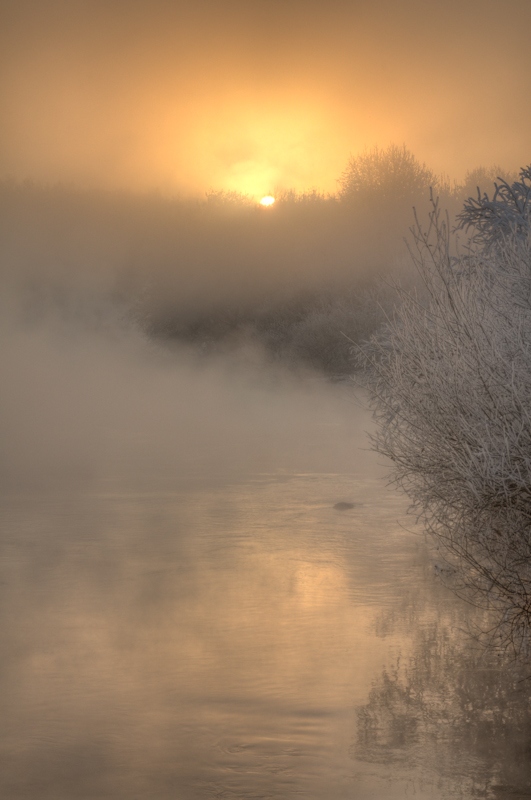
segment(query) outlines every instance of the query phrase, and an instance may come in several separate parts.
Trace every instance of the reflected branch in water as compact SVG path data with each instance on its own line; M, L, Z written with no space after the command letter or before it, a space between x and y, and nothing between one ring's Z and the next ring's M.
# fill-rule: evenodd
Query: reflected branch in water
M459 638L449 618L419 627L412 653L407 659L398 656L392 666L385 669L373 686L367 703L357 709L358 728L353 754L355 759L377 765L391 775L411 771L431 777L446 797L479 797L500 800L531 795L531 681L522 680L522 668L509 667L493 654L487 654Z

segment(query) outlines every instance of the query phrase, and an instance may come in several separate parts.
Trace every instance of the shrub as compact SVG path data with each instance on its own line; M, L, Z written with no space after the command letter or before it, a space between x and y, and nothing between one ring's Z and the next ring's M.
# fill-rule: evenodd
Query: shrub
M487 250L498 244L504 244L507 237L512 234L524 238L529 234L531 206L531 165L520 170L519 179L510 184L504 179L498 178L500 183L494 183L495 188L492 200L477 187L477 198L470 197L465 203L463 211L457 216L458 228L468 231L471 227L475 229L474 241Z
M518 655L527 652L531 622L531 245L529 229L513 228L511 221L514 207L508 202L504 218L502 204L505 194L498 192L492 225L479 216L480 242L463 256L451 257L449 228L435 203L427 231L416 224L412 252L424 286L419 293L405 293L401 304L384 329L365 346L360 355L379 428L373 442L376 449L393 461L393 480L408 493L414 510L426 525L450 563L453 589L470 601L493 610L495 621L488 640ZM493 210L485 199L485 211Z

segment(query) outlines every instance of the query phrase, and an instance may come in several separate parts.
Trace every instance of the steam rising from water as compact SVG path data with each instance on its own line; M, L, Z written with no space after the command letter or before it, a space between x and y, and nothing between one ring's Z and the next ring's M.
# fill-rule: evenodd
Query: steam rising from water
M146 340L135 329L107 319L104 326L95 329L51 320L22 327L5 318L0 332L0 359L4 383L1 420L3 447L1 470L3 487L20 488L69 485L121 481L129 485L166 487L183 478L226 478L275 469L337 471L355 457L353 450L361 441L361 432L336 453L337 463L331 463L329 449L319 452L319 442L354 410L351 395L315 377L296 378L279 367L273 368L256 348L248 347L230 358L198 360L197 354L182 347L165 351ZM318 427L314 440L301 448L300 435L314 416ZM293 440L293 453L286 458L288 440Z

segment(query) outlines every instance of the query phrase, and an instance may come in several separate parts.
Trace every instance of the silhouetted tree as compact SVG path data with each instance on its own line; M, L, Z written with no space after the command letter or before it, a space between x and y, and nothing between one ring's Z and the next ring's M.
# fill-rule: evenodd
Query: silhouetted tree
M481 196L492 187L496 181L506 181L511 184L517 177L516 173L511 173L504 169L498 165L494 165L490 167L479 166L472 170L468 170L462 184L455 186L455 195L462 205L469 197L476 196L479 188Z
M376 202L414 203L421 198L428 199L430 188L438 188L439 180L425 164L421 164L407 148L392 144L385 149L375 147L351 158L346 168L338 181L340 189L339 194L341 200L349 202L359 201L363 202L378 201Z

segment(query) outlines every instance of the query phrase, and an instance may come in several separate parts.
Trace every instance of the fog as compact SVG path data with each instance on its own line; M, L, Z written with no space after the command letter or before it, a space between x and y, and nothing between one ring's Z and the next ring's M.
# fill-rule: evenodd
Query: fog
M141 489L169 487L177 480L211 477L222 480L277 468L278 446L293 439L293 461L282 468L306 469L320 460L314 445L307 450L308 465L301 454L300 433L323 404L328 410L322 423L333 425L336 413L343 417L352 406L350 392L339 393L305 359L277 359L246 326L253 309L270 304L281 327L288 300L303 308L307 295L316 296L327 273L340 289L356 284L356 263L348 269L348 241L339 240L336 247L345 251L334 271L313 244L333 239L321 224L300 260L289 267L289 251L298 247L297 220L281 220L273 230L264 209L172 203L155 198L80 193L72 190L5 185L2 193L4 204L0 359L4 384L1 421L3 448L1 465L2 483L6 490L125 485ZM348 360L350 343L343 337L342 352ZM264 269L273 250L272 270Z
M427 190L396 203L396 197L347 200L314 192L281 192L272 208L264 208L240 193L213 192L201 199L7 181L0 183L1 297L0 355L5 381L1 426L5 443L1 465L3 484L11 488L98 480L125 470L130 480L169 481L198 469L227 474L267 467L276 424L289 436L324 397L337 397L327 378L341 378L348 396L356 368L355 346L368 338L385 320L397 299L393 284L410 285L415 278L404 238L414 219L412 202L421 221L428 207ZM451 212L460 207L458 192L442 196ZM210 451L207 468L202 458L206 448Z
M197 358L184 349L168 354L161 353L133 331L107 323L103 330L52 324L22 328L3 321L1 359L4 382L1 423L3 446L1 470L3 491L125 487L141 491L170 489L184 480L228 481L259 472L277 470L337 469L352 457L353 440L336 454L337 464L331 463L331 455L315 450L325 433L319 426L332 426L349 413L356 414L351 397L343 396L316 378L296 379L281 369L273 369L259 351L240 351L235 358L197 363ZM314 443L301 449L300 437L315 417L317 428ZM285 450L290 439L294 445L292 458L286 457ZM357 443L361 447L364 438L360 431ZM278 464L279 451L283 452L282 463Z
M282 196L271 210L264 208L239 195L214 194L201 201L171 199L155 196L3 183L0 192L3 212L0 224L3 256L1 270L4 301L17 325L49 327L55 321L68 328L117 326L119 319L126 328L166 346L178 342L193 346L198 356L254 346L271 359L290 363L292 367L315 367L331 374L351 372L350 345L371 333L380 322L389 289L377 281L379 275L406 275L403 233L412 218L412 208L358 211L318 194Z
M126 475L127 480L170 483L174 475L192 475L198 468L218 475L267 469L273 440L291 435L297 452L297 420L308 422L320 402L353 401L357 346L378 330L401 297L395 286L409 287L419 281L408 252L408 229L416 219L424 224L429 208L429 173L423 184L391 183L380 186L363 183L352 196L326 195L315 191L278 193L274 206L265 208L238 192L210 192L202 199L6 180L0 183L1 297L0 354L5 382L1 423L5 445L1 461L2 481L7 488L72 484ZM435 186L452 217L477 181L489 192L495 171L476 170L462 187ZM398 163L397 152L387 158L392 168ZM330 380L343 382L342 393Z

